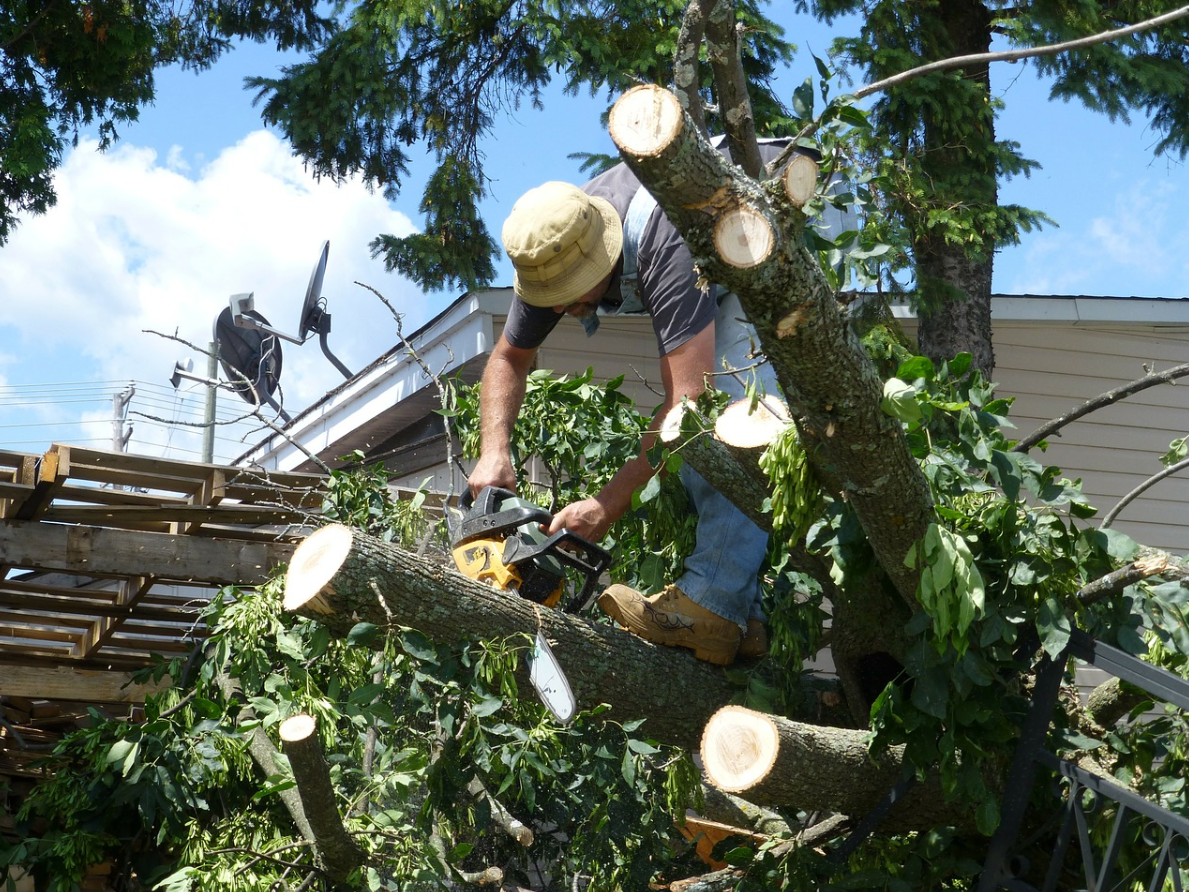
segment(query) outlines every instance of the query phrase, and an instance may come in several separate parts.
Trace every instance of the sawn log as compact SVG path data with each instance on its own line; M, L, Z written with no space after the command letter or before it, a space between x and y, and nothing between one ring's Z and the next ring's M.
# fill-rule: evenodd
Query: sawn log
M580 710L608 703L614 721L645 719L643 734L693 751L698 745L704 724L716 710L730 701L735 692L722 670L696 660L690 651L653 645L619 628L556 611L497 590L378 539L340 525L329 525L310 535L295 551L286 576L284 608L323 623L335 635L346 636L357 622L369 622L385 628L410 627L444 643L522 635L526 645L540 627L569 679ZM534 697L525 672L519 684L524 696Z

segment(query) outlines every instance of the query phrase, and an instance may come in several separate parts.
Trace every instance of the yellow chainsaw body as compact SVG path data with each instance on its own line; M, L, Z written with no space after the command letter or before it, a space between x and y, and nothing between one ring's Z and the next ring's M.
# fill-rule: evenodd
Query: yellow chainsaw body
M487 539L471 540L453 549L453 556L458 569L465 575L504 591L519 593L523 581L519 570L514 566L505 564L502 559L505 545L503 540ZM548 594L542 602L545 606L554 607L559 603L564 587L564 578L559 577L556 589Z

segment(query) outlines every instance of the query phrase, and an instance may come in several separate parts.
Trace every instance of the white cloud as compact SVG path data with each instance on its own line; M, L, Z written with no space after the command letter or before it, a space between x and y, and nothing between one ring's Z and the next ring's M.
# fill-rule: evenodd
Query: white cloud
M1178 297L1189 295L1189 233L1183 228L1177 186L1169 181L1143 178L1110 195L1109 207L1078 219L1063 219L1061 228L1026 237L1022 247L1011 249L1011 273L996 281L997 290L1009 293L1053 294L1085 294L1119 296Z
M192 174L176 146L163 162L154 151L125 143L102 154L85 141L69 154L55 179L59 202L47 215L24 219L0 254L0 295L6 312L0 327L0 379L15 382L134 380L167 383L175 358L192 354L197 371L205 371L205 358L176 343L142 332L142 328L173 334L204 347L211 340L212 323L233 293L253 291L257 309L279 330L296 335L301 302L324 239L332 243L322 292L334 321L329 347L354 372L395 343L395 326L385 306L353 281L370 283L406 313L406 332L422 324L448 297L436 296L433 308L415 285L388 273L369 256L368 242L379 233L408 234L415 228L409 218L359 183L317 182L276 136L262 129L249 134ZM314 343L299 346L285 342L283 384L288 411L296 412L343 379Z

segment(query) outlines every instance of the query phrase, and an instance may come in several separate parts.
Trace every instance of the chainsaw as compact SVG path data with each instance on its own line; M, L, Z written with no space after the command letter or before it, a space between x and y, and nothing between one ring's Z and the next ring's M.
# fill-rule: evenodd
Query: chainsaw
M508 490L488 485L474 499L469 492L463 495L458 506L446 508L452 555L460 571L470 577L548 607L557 607L568 588L572 593L564 608L566 612L580 613L590 605L601 574L611 563L612 557L608 551L566 529L549 536L540 528L551 523L552 515L538 505L520 498ZM567 577L566 567L576 571L580 584Z

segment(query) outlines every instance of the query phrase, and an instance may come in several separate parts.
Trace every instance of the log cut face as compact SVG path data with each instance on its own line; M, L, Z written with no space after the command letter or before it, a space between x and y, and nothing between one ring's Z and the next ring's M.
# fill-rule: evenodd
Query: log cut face
M904 776L904 747L892 747L880 754L869 751L869 732L836 728L820 728L736 706L725 706L706 725L700 751L708 782L724 792L737 794L752 802L779 808L840 813L857 820L872 812ZM913 829L941 823L969 827L973 819L963 804L947 802L934 778L910 787L881 825L881 829Z
M341 525L331 525L314 532L297 547L286 574L284 609L323 623L336 635L344 638L359 621L386 628L409 627L444 643L535 634L541 628L567 676L580 709L590 709L604 702L612 706L611 718L620 722L645 718L644 732L656 739L692 750L697 747L703 726L716 709L730 701L734 692L722 671L695 659L689 651L653 645L621 629L569 615L485 586L453 570L416 557L393 545ZM526 672L521 679L522 691L529 691Z
M609 129L624 158L684 236L703 275L738 294L780 382L820 478L851 502L883 569L905 601L915 607L916 573L903 565L908 549L922 537L932 516L932 503L925 479L913 459L898 422L881 412L882 381L843 315L815 257L802 245L804 214L791 203L780 180L759 184L729 162L698 132L673 95L658 87L646 86L628 91L613 108ZM748 227L720 226L722 219L737 219L745 208ZM728 246L715 239L725 231L737 233ZM762 239L753 231L761 220L766 230Z

